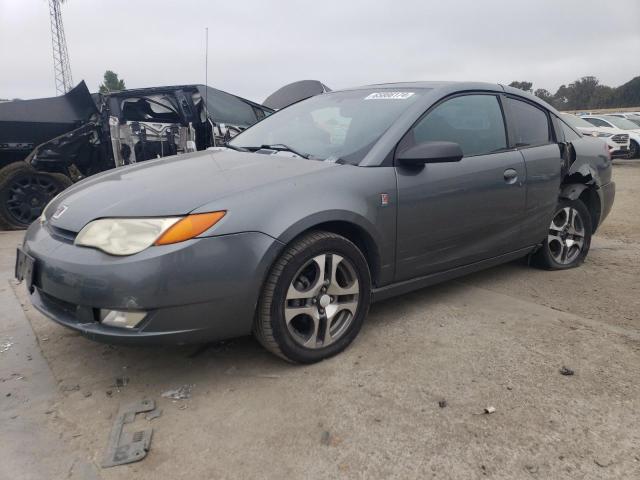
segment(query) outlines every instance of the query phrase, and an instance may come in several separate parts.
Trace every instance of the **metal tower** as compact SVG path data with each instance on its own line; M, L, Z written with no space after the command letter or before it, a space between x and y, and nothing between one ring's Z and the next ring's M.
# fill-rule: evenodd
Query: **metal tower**
M68 53L61 14L61 3L65 0L49 0L50 18L52 41L55 80L56 90L57 94L63 94L70 90L73 86L73 82L71 73Z

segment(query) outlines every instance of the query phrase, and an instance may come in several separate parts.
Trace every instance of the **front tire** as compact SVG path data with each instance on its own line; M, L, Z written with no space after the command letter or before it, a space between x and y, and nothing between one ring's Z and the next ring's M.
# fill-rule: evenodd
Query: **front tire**
M630 145L628 159L640 158L640 146L635 140L631 140Z
M584 203L578 199L576 200L560 199L549 228L548 234L541 247L532 257L532 263L539 267L550 270L562 270L576 267L583 263L589 251L592 233L592 225L590 213Z
M371 293L371 279L367 263L361 251L349 239L330 232L316 231L304 235L291 243L273 266L266 281L259 301L257 315L254 327L254 335L266 349L290 362L299 363L314 363L337 354L345 349L356 337L368 312Z

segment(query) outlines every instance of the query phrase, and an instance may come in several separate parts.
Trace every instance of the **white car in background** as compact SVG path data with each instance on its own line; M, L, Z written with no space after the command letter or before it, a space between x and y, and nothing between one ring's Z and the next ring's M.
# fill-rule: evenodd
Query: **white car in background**
M630 141L628 133L623 130L615 128L604 128L598 127L575 115L566 113L561 113L562 119L572 127L584 135L588 135L601 138L607 143L611 157L628 157L630 149Z
M581 117L581 118L593 125L597 127L613 133L613 131L623 131L629 135L629 139L630 141L628 158L636 158L640 156L640 126L625 118L621 118L616 116L598 115L600 116L590 115Z
M623 112L621 113L612 113L604 115L606 116L610 116L624 118L638 125L639 129L640 127L640 113L636 112Z

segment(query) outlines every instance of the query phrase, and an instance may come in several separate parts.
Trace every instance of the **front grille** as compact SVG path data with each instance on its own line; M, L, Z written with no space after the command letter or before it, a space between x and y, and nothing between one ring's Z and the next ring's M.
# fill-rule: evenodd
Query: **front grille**
M39 289L39 293L44 304L52 309L60 310L70 315L75 316L77 308L77 305L63 300L53 296Z
M629 139L629 135L627 134L617 134L612 137L612 140L616 143L622 144L626 144L627 143Z
M45 292L38 287L38 293L42 307L54 317L62 320L66 323L81 323L85 324L98 322L97 314L97 310L87 306L77 305L73 303L63 300Z
M73 244L75 239L77 235L76 232L52 226L52 225L47 222L46 224L46 228L50 235L58 240L68 243Z

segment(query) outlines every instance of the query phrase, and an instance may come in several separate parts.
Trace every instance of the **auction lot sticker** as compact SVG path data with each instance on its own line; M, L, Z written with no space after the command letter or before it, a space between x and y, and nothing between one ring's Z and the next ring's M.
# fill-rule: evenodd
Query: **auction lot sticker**
M365 98L365 100L374 100L389 99L402 100L407 99L414 95L414 92L375 92L377 93L372 93Z

